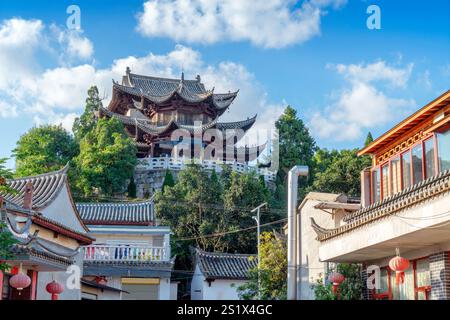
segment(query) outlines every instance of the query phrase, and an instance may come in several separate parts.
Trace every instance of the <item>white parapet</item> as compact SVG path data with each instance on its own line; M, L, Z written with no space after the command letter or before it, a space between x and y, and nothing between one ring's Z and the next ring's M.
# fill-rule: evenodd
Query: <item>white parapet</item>
M222 165L229 165L233 171L241 173L253 171L259 175L263 175L266 181L275 181L276 177L276 171L272 171L267 168L259 168L247 164L234 161L227 161L191 159L184 158L162 157L155 157L153 158L147 158L139 159L138 162L137 169L150 170L172 170L176 171L181 170L187 165L193 163L200 165L206 170L214 170L219 174L222 170Z
M123 261L138 261L142 262L149 261L168 261L170 252L167 247L141 246L123 244L125 245L91 245L83 247L83 257L84 261L114 261L118 262Z

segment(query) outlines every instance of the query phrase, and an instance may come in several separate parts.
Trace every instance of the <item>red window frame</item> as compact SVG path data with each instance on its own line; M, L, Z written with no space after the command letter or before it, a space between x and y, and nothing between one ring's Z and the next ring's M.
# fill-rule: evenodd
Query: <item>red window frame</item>
M429 300L431 291L431 285L424 286L418 287L417 284L417 261L422 260L430 258L428 257L423 257L412 260L410 265L413 269L413 273L414 295L414 300L418 300L418 292L424 292L425 300ZM384 299L393 300L391 276L392 271L388 265L379 269L387 269L388 290L384 292L376 293L375 289L372 290L372 300L380 300ZM450 260L450 251L449 253L449 262Z
M372 205L374 202L374 194L376 191L373 184L373 172L378 169L379 171L378 177L380 185L380 201L384 199L383 194L382 168L388 164L388 187L387 198L392 194L392 185L391 187L392 179L392 171L391 160L397 157L400 157L400 166L401 175L400 180L401 190L404 190L405 187L403 183L403 158L405 153L409 151L410 163L410 175L411 185L417 184L414 180L414 167L412 161L412 149L421 144L422 152L422 181L426 179L426 174L425 141L428 141L430 139L434 139L434 157L435 161L434 165L436 173L440 172L438 157L439 153L437 140L437 136L434 132L422 140L410 146L409 148L395 154L392 157L376 166L372 167L370 181L371 179L370 188L371 186L370 194L370 198Z

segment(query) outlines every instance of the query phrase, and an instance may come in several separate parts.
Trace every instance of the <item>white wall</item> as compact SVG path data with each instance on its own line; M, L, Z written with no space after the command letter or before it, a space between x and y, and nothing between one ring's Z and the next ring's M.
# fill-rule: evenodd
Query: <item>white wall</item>
M309 193L302 203L298 217L300 234L298 238L301 255L301 259L297 258L298 269L297 280L297 299L302 300L314 300L315 296L312 287L321 277L323 279L328 267L327 263L321 262L319 258L319 252L320 242L316 240L317 235L311 226L311 218L314 218L317 224L325 228L333 228L337 225L331 214L322 210L313 207L323 201L336 201L339 195L319 193Z
M193 277L191 283L191 300L203 300L203 280L204 278L199 268L198 264L196 264L196 265Z
M195 270L193 278L191 284L191 300L240 300L237 292L237 288L247 282L244 280L233 280L217 279L209 283L203 279L205 279L199 268L197 263Z
M218 279L211 282L211 286L210 287L207 281L203 281L204 300L240 300L237 292L237 287L238 287L246 283L246 281L240 280L220 280Z
M171 300L171 285L170 278L162 278L160 279L159 290L159 300Z
M59 272L38 272L36 299L39 300L51 300L51 294L46 291L46 285L54 280L64 286L64 290L58 297L59 300L81 300L81 286L78 281L78 288L69 289L67 286L67 281L69 277L74 278L73 273L67 273L64 271ZM80 267L80 271L82 272L82 254L78 253L74 258L75 262L74 264ZM81 272L80 277L83 276Z
M177 300L178 288L178 282L171 282L170 287L170 300Z

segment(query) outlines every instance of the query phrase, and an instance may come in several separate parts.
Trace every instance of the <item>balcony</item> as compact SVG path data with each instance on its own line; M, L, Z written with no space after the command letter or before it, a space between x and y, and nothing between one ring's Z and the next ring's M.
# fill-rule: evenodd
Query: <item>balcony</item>
M167 248L163 247L146 246L138 245L90 245L83 247L83 258L85 262L97 262L101 261L104 262L152 262L169 261L170 259Z
M223 165L229 165L232 170L239 173L243 173L251 171L255 171L258 175L263 175L266 181L275 181L276 177L276 172L272 171L267 168L259 168L244 163L240 163L236 161L227 161L203 160L195 159L194 163L201 165L204 170L214 170L220 174ZM138 169L155 170L174 170L176 171L181 170L193 160L186 158L158 157L154 158L149 158L139 159L137 167Z

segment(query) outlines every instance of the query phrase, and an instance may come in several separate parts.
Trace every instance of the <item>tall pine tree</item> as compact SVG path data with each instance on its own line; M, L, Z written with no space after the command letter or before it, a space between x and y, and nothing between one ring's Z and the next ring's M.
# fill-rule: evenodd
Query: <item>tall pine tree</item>
M77 142L81 141L81 140L86 134L94 129L96 125L96 121L95 114L99 109L102 105L101 97L100 99L98 89L96 86L91 86L88 91L88 96L86 99L85 109L83 113L80 117L75 119L72 129L74 135Z

